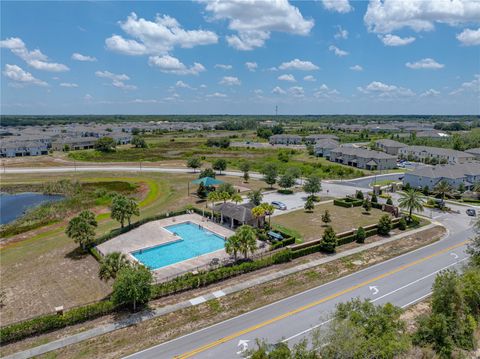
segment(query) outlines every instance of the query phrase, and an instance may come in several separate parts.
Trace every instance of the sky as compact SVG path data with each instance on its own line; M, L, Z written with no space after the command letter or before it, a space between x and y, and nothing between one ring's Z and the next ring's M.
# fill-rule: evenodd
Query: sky
M9 114L274 114L276 105L280 114L480 114L480 0L372 0L368 1L326 0L310 1L201 0L197 1L140 2L2 1L0 30L1 72L0 113Z

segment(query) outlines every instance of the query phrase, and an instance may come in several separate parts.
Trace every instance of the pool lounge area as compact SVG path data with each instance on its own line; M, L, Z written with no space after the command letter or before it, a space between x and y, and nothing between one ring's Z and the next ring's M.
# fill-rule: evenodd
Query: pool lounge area
M147 223L97 246L98 251L103 255L113 252L120 252L125 254L130 260L142 263L152 270L156 280L161 281L176 275L207 265L215 258L221 260L230 257L224 250L224 239L234 234L232 230L215 223L197 214L193 213L163 219Z

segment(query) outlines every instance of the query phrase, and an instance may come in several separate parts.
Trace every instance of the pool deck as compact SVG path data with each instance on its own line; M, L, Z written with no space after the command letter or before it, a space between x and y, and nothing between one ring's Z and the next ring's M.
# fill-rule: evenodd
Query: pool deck
M235 232L194 213L172 217L150 222L143 225L97 246L97 249L104 255L114 252L120 252L125 254L132 261L136 260L130 253L139 250L149 248L179 240L179 238L164 228L173 225L185 222L190 222L201 225L208 230L223 237L230 237ZM221 260L230 256L222 249L217 251L209 253L158 269L152 271L157 282L165 279L209 264L213 258L217 258Z

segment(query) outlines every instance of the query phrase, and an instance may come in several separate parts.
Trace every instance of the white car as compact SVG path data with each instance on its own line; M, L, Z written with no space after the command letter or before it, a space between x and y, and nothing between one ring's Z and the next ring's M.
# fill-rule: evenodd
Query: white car
M277 201L272 201L271 204L276 208L280 210L286 210L287 208L287 207L283 202Z

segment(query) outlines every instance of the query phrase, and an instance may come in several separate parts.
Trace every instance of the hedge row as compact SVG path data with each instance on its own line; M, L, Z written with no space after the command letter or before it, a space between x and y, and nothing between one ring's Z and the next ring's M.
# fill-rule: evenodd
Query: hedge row
M358 207L362 205L363 203L363 201L359 199L341 198L343 199L334 199L333 203L338 206L345 207L345 208Z
M371 202L372 208L380 209L381 210L383 209L383 205L379 203L375 202Z
M58 329L90 320L112 312L115 308L115 305L110 301L103 301L68 310L63 315L51 314L42 316L0 328L0 343L4 344L15 341L21 340L30 336L36 335Z
M321 250L321 245L319 244L317 244L312 246L303 248L295 251L291 251L293 252L291 253L292 259L294 259L311 254L318 252Z
M273 250L284 247L288 245L294 244L295 243L295 239L294 237L290 237L280 241L279 241L271 245L271 250Z

